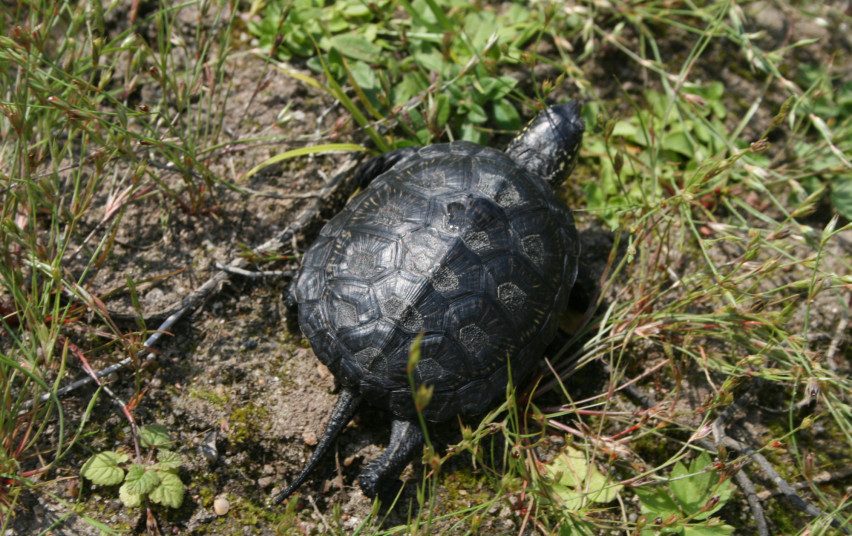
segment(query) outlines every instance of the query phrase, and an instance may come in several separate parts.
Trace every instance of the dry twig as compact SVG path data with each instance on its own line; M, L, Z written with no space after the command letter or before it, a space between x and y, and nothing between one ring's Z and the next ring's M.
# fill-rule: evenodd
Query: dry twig
M776 487L780 495L782 495L796 508L815 518L827 515L823 511L800 496L792 486L781 477L771 464L762 454L751 447L732 438L725 436L721 442L722 445L748 457L753 459L758 465L762 471L772 482ZM831 525L845 534L849 534L849 529L845 524L832 516L831 521Z
M813 485L823 484L837 480L841 480L852 476L852 467L847 467L834 471L822 471L806 481L802 481L790 485L794 490L806 489ZM764 500L781 493L778 489L774 490L766 490L758 493L757 496L759 499Z
M244 278L255 279L260 279L266 277L292 277L295 271L289 270L259 271L253 271L247 270L231 265L225 265L216 261L215 267L220 270L227 272L233 275L238 275Z
M769 536L769 532L763 507L758 497L753 483L746 474L743 469L739 469L734 475L735 479L745 495L751 511L753 515L759 536ZM735 412L743 403L744 399L738 399L722 411L712 424L712 431L714 439L714 450L719 451L722 443L726 437L725 427ZM750 400L752 391L748 391L744 397Z
M140 464L142 457L138 437L138 426L127 404L122 400L107 386L103 384L91 366L82 350L73 343L64 337L60 337L59 341L64 342L80 362L82 367L88 376L94 382L102 389L119 408L120 412L124 415L130 426L132 440L136 457L136 462Z
M735 473L735 478L739 486L745 494L750 509L754 517L759 536L769 536L769 532L763 508L753 483L741 468Z

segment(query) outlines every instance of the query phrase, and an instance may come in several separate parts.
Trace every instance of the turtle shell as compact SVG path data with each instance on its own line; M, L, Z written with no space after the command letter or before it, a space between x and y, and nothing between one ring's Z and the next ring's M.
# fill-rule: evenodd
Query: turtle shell
M342 384L360 393L368 403L389 409L397 418L410 419L415 415L407 369L411 345L422 332L421 357L413 372L415 384L431 385L435 391L423 414L429 421L443 421L460 414L480 414L504 395L510 375L516 383L527 377L556 333L559 313L564 309L577 272L578 240L572 217L542 178L528 172L502 152L463 141L427 146L381 175L326 224L306 254L293 292L299 305L299 324L317 355Z

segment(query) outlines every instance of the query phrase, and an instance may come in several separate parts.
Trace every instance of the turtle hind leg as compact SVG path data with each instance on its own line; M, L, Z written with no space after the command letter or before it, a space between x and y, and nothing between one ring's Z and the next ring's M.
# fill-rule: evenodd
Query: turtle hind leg
M343 389L330 417L324 433L310 458L301 472L289 486L272 498L272 504L278 504L295 492L307 479L310 474L316 467L346 424L351 420L360 401L360 397L347 389Z
M418 148L410 147L405 147L382 154L367 161L360 166L355 174L355 181L362 189L368 186L372 180L390 169L395 165L405 159L416 154Z
M578 233L581 254L579 259L577 275L568 300L568 307L571 311L582 314L588 312L590 308L600 307L601 279L603 275L609 273L611 265L616 267L626 252L626 244L616 235L596 224Z
M600 286L598 278L586 264L581 263L578 267L577 277L571 290L568 302L568 308L570 312L582 314L587 312L588 309L594 305L598 298L600 290Z
M399 476L408 463L421 451L424 441L424 435L418 424L412 421L394 420L392 424L389 444L383 453L366 467L359 477L359 484L365 494L371 498L379 497L386 498L395 494L400 485Z

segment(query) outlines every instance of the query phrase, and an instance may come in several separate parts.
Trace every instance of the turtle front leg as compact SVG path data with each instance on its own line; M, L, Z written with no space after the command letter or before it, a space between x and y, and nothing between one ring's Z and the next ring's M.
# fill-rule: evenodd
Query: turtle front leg
M418 149L411 147L405 147L382 154L367 161L359 167L355 174L355 181L362 189L368 186L371 181L383 173L389 170L395 165L401 161L415 154Z
M418 424L412 421L394 420L392 424L390 440L389 444L383 453L366 467L359 477L359 484L365 494L371 498L379 497L395 494L400 485L399 476L408 463L421 451L424 441L423 433Z
M295 334L299 334L300 330L298 320L298 303L295 294L295 287L297 278L294 278L287 286L284 296L284 304L286 317L285 320L288 331Z

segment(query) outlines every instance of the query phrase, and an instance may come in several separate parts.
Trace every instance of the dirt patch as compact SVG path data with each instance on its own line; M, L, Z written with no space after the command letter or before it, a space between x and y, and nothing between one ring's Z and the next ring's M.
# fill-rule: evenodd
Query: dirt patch
M299 200L282 198L279 193L308 194L322 187L329 176L340 163L341 157L322 157L294 160L268 169L246 180L240 176L256 164L289 148L306 144L327 128L336 116L328 113L333 104L322 96L310 93L293 80L267 67L263 61L250 55L235 56L229 82L232 89L220 105L227 106L222 129L233 138L279 138L278 142L245 147L238 145L213 153L203 164L222 181L200 186L205 200L198 210L189 210L159 193L147 196L129 205L118 223L109 259L95 271L88 284L102 295L112 296L108 304L112 311L134 314L127 279L134 279L143 315L148 316L184 297L207 278L217 262L228 264L240 253L273 237L288 225L301 205ZM186 179L177 171L160 170L158 179L178 192ZM88 228L93 229L106 210L110 194L104 194L102 204L104 210L92 210ZM283 123L279 120L282 111L295 103L300 112ZM248 189L261 195L244 194L233 188ZM143 100L157 100L152 96Z

